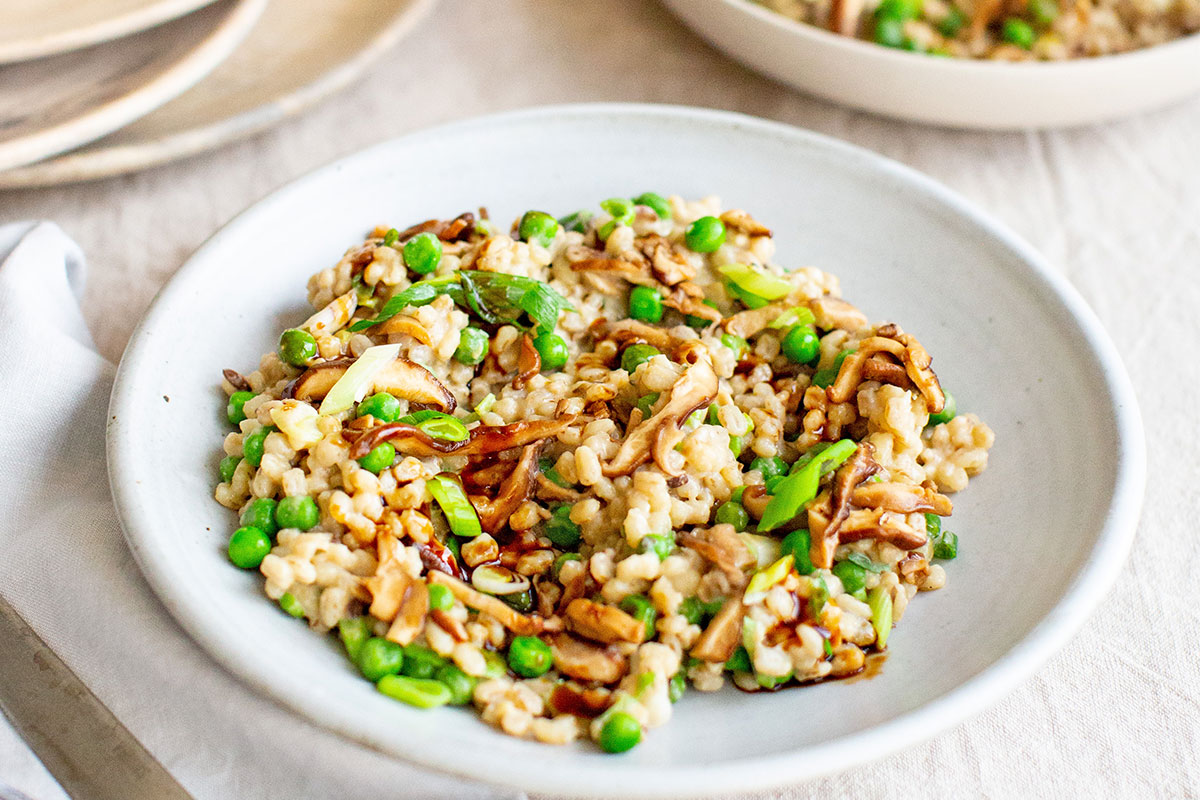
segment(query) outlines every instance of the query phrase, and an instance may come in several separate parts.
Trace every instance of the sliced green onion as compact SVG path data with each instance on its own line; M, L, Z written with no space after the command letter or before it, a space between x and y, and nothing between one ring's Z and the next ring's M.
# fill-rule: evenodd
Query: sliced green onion
M815 318L811 310L804 306L796 306L784 312L774 319L768 326L773 329L779 329L788 328L794 325L815 325Z
M305 611L299 601L289 592L285 592L279 599L279 605L284 612L296 618L301 618L305 616Z
M805 506L817 496L821 477L838 467L851 457L858 447L857 441L844 439L823 450L797 470L793 467L793 472L781 481L775 488L775 494L768 503L758 527L760 531L770 531L797 516Z
M426 485L443 512L454 535L471 540L482 533L481 525L475 509L469 500L458 478L450 473L442 473L427 480Z
M392 247L398 241L400 233L397 229L393 228L386 232L383 238L382 245L386 247Z
M482 415L489 412L495 404L497 399L494 394L490 393L475 406L475 413Z
M747 291L730 281L726 281L724 285L728 294L745 305L748 309L756 309L764 307L771 302L764 298Z
M765 569L755 574L751 579L746 589L746 594L753 594L766 591L786 578L794 564L794 557L791 553L782 557Z
M881 649L886 647L892 626L893 616L893 603L891 595L884 586L877 586L869 592L867 602L871 610L871 622L876 632L876 644Z
M338 414L351 408L365 397L372 385L375 375L399 356L400 344L390 344L370 347L362 353L338 380L326 395L319 409L319 414L324 415Z
M377 689L386 696L419 708L428 709L448 704L453 698L451 691L445 684L433 679L425 679L396 675L386 675L377 682Z
M718 267L718 271L725 276L739 288L753 295L770 301L783 298L793 291L792 285L788 282L767 272L763 269L754 265L732 264L728 264Z
M882 573L890 570L887 565L874 562L863 553L853 552L846 557L846 560L853 563L862 568L875 573Z
M837 378L844 361L855 349L848 349L840 352L836 357L831 367L819 370L812 376L812 384L822 388L827 388L833 384Z
M748 533L738 533L739 537L755 556L756 560L755 569L762 569L770 565L781 557L782 551L781 541L772 537Z
M818 618L822 610L829 599L830 593L827 585L823 577L819 575L815 575L811 577L812 585L812 591L809 596L808 600L809 614L814 619Z

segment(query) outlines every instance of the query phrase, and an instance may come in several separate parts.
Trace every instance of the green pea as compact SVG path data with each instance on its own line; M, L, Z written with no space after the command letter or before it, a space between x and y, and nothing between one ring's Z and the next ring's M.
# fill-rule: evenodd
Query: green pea
M279 599L280 608L286 613L295 618L301 618L305 616L305 612L301 603L289 592L285 592Z
M507 675L507 668L505 658L498 653L490 650L483 650L482 653L485 663L485 670L482 677L487 678L497 678Z
M539 459L539 468L544 476L552 482L561 487L566 488L570 488L570 486L557 470L555 466L555 461L548 458Z
M782 555L792 554L794 558L794 567L798 573L804 575L811 574L815 568L811 560L811 536L808 530L800 529L790 533L782 540Z
M787 462L777 456L768 458L762 457L758 457L752 460L749 466L750 471L756 470L760 471L764 478L776 477L782 475L786 475L789 468Z
M281 499L277 505L275 515L276 521L280 528L292 528L306 531L316 526L320 520L320 513L316 502L311 496L294 496Z
M555 560L552 566L552 574L555 580L558 580L563 566L569 561L582 561L582 555L576 552L563 552Z
M652 392L641 397L637 402L636 406L642 413L644 419L649 418L652 414L652 408L660 397L660 393Z
M656 627L657 611L652 602L642 594L626 596L620 603L620 608L628 613L636 619L643 622L645 626L645 640L650 641L655 635Z
M263 455L265 438L277 429L273 426L264 426L245 436L243 440L243 451L245 460L254 467L259 467Z
M371 617L351 617L340 620L338 624L338 630L339 636L350 660L357 665L359 656L362 646L372 635L372 622Z
M660 219L667 220L671 219L673 215L669 201L665 197L653 192L644 192L632 200L635 204L651 208Z
M403 647L403 664L400 670L402 674L408 677L422 679L432 678L436 672L446 661L433 650L425 646L413 643Z
M840 561L834 565L832 572L841 580L844 590L848 593L853 593L865 587L865 582L868 572L865 568L850 561Z
M500 600L515 610L521 613L528 613L533 611L535 606L535 597L532 587L522 592L498 596Z
M728 333L723 333L720 338L721 344L734 351L739 360L745 357L749 349L748 343L744 338Z
M607 240L613 231L620 225L631 226L634 220L634 209L632 201L625 198L610 198L600 203L601 208L612 216L611 220L603 224L597 232L599 237L603 240Z
M685 232L685 242L688 248L695 252L702 253L710 253L715 251L724 243L726 236L726 229L724 223L716 217L706 216L698 219L689 225Z
M715 521L720 524L731 524L738 532L745 531L749 524L749 517L748 513L740 503L731 501L723 503L717 508L715 516Z
M520 238L527 242L539 244L543 247L548 247L553 241L558 232L559 223L550 215L544 212L531 210L526 212L521 219L518 230Z
M581 528L569 518L571 506L564 504L555 509L550 520L546 522L544 533L556 547L565 550L572 550L578 546L581 540Z
M261 530L269 536L273 536L279 530L275 518L276 500L264 497L251 501L242 512L240 518L240 525L256 527Z
M1029 0L1028 6L1029 12L1035 22L1044 27L1051 25L1059 15L1060 9L1057 0Z
M845 360L855 350L849 349L840 352L835 358L833 364L828 368L819 370L812 376L812 384L822 388L828 388L836 381L842 365Z
M886 17L880 16L875 21L874 38L875 42L886 47L902 48L908 40L904 30L904 20L894 17Z
M622 355L621 366L624 370L631 374L636 370L639 365L647 361L654 356L659 355L660 351L656 348L647 344L633 344L626 348Z
M238 425L247 418L243 408L245 403L256 395L252 392L248 391L235 391L228 399L226 410L228 422L233 425Z
M470 704L477 681L453 664L444 664L435 674L435 679L447 687L451 696L448 704L460 706Z
M243 569L257 569L271 550L271 543L270 538L263 530L250 526L238 527L232 535L229 541L227 551L230 561L236 566Z
M640 553L652 552L662 561L666 559L674 549L675 543L673 536L655 534L647 534L640 540L638 549Z
M453 696L451 690L443 683L430 679L418 679L404 676L386 675L376 683L378 691L391 698L419 708L427 709L445 705L451 702Z
M374 447L367 455L360 458L358 462L362 468L377 475L385 469L391 466L395 459L396 453L394 446L389 442L383 442Z
M631 290L629 301L629 314L633 319L645 322L656 323L663 318L663 299L659 291L650 287L638 285Z
M580 210L559 219L558 222L565 230L583 233L586 231L587 224L593 216L591 212L584 210Z
M785 356L794 363L803 364L808 364L814 361L819 355L819 338L815 329L812 325L796 325L789 329L782 342L782 350Z
M432 233L424 232L415 236L406 243L403 248L403 255L406 266L412 271L422 275L432 273L437 267L442 257L443 247L441 240Z
M874 13L877 18L887 17L905 20L916 19L923 11L923 0L882 0Z
M390 228L385 234L382 241L382 245L386 247L391 247L395 245L399 239L400 231L394 228Z
M956 6L952 6L948 14L937 25L939 32L947 38L955 38L969 20L969 17L960 9Z
M603 750L609 753L621 753L630 750L640 742L642 734L641 726L633 716L625 712L616 712L606 721L599 732L598 743Z
M316 356L318 352L316 340L311 333L298 329L288 329L282 333L279 341L278 352L282 360L289 364L299 367L305 366L308 361Z
M945 401L942 411L930 415L928 424L933 425L942 424L950 421L954 419L957 413L956 401L954 397L950 392L943 390L945 397Z
M461 363L473 366L482 362L489 352L489 338L487 332L475 327L467 327L461 332L459 344L454 353L454 358Z
M1014 17L1003 20L1001 31L1001 38L1005 41L1026 50L1031 49L1036 38L1036 34L1032 26L1024 20Z
M697 598L693 596L684 599L680 604L677 612L686 618L689 624L700 625L705 615L705 605Z
M529 678L539 677L549 671L553 664L553 657L549 646L540 639L532 636L519 636L514 638L510 644L508 654L508 665L516 674Z
M560 336L551 332L544 332L533 339L533 344L539 355L542 371L558 370L565 366L569 358L569 353L566 341Z
M441 584L432 584L428 586L428 601L430 610L437 610L446 611L453 607L454 603L454 596L451 590L447 587Z
M670 702L674 703L681 699L686 690L687 686L686 674L681 670L673 675L668 685L668 694Z
M357 417L370 415L380 422L388 423L396 421L400 415L400 401L392 395L386 392L382 392L369 396L358 404Z
M221 461L219 465L219 474L221 482L227 483L231 481L242 459L236 456L226 456Z
M732 656L725 662L725 671L744 672L752 672L753 669L748 652L745 647L739 646L734 652Z

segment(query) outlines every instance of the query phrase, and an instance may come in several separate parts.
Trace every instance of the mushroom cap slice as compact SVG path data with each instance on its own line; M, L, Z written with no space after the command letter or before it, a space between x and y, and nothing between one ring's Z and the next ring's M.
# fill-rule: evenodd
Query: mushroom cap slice
M744 607L740 597L728 599L703 632L689 653L692 657L705 661L717 661L722 662L728 660L736 649L741 638Z
M637 644L644 640L646 632L646 624L614 606L599 603L579 597L569 603L564 614L567 628L573 632L588 639L608 644L622 641Z
M399 398L427 405L434 405L444 412L450 413L458 406L454 395L429 371L417 363L403 357L399 357L377 371L372 380L372 392L387 392ZM289 387L291 396L310 403L324 398L355 361L354 359L340 359L314 365L301 374Z
M578 680L609 684L615 683L628 673L628 659L611 647L604 647L584 640L570 633L563 632L555 635L549 640L555 667L562 673Z

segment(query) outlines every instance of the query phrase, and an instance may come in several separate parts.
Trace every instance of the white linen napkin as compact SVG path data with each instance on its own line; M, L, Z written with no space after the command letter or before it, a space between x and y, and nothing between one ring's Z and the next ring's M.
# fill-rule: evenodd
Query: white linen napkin
M196 798L480 798L496 796L496 790L428 773L319 729L255 693L228 674L195 645L172 620L145 583L124 542L109 494L104 445L105 422L114 366L95 352L78 304L86 267L79 248L52 223L22 223L0 227L0 352L4 352L0 405L4 429L0 436L0 591L90 688ZM0 717L0 777L38 799L64 796L20 743L14 731Z

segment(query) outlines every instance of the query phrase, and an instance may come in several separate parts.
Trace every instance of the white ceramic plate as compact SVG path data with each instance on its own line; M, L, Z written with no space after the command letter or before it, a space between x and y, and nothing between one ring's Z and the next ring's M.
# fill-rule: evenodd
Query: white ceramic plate
M436 0L277 0L271 3L249 36L219 68L186 93L126 127L73 152L23 167L0 173L0 189L46 186L107 177L183 158L250 135L300 111L352 82L428 14Z
M221 63L246 36L265 7L267 0L223 0L191 15L113 43L104 44L49 58L0 67L0 170L33 162L99 138L146 114L187 90Z
M1003 129L1068 126L1107 120L1160 107L1200 91L1200 34L1121 55L1050 63L1005 63L939 58L887 48L800 23L745 0L663 0L679 18L716 47L751 68L808 93L854 107L902 119L962 128Z
M182 16L211 3L215 0L6 0L0 7L0 64L42 57L74 50L122 37Z
M207 651L243 679L315 721L386 752L448 772L554 794L630 796L723 793L794 781L871 759L936 733L992 703L1030 674L1076 630L1113 582L1132 538L1144 482L1144 444L1133 392L1112 345L1081 298L1026 244L946 189L907 168L860 149L787 126L720 112L649 106L601 105L539 109L465 122L390 141L315 172L258 203L209 240L165 287L130 342L115 384L108 441L111 484L132 551L166 606ZM747 208L776 231L781 264L817 264L842 276L845 294L874 318L896 319L922 339L961 408L979 412L997 432L990 469L957 499L953 526L962 539L946 590L916 598L892 639L889 658L878 677L768 694L690 692L676 707L675 718L626 756L607 756L587 744L558 748L506 737L462 709L421 712L382 697L350 667L333 638L316 636L264 599L260 576L231 568L222 552L235 520L211 498L223 435L222 367L251 368L285 326L304 316L305 278L331 263L377 223L399 224L487 205L501 221L532 207L567 211L650 189L695 197L718 192L729 206Z

